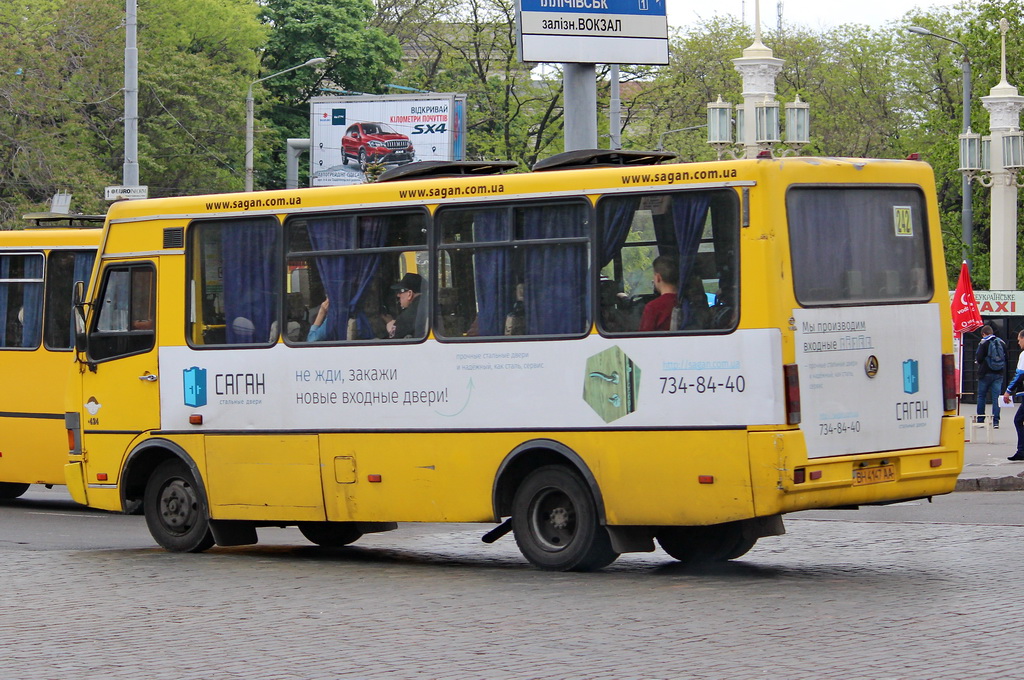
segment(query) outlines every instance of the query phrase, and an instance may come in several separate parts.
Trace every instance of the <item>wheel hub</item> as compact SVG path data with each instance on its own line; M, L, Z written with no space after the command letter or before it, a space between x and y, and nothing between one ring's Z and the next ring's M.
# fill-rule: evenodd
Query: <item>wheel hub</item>
M161 497L161 517L165 525L170 529L178 531L186 530L191 525L195 510L194 497L189 487L180 480L175 480L166 486Z
M569 524L570 514L564 507L557 507L552 510L549 515L549 522L553 528L561 530L566 528Z

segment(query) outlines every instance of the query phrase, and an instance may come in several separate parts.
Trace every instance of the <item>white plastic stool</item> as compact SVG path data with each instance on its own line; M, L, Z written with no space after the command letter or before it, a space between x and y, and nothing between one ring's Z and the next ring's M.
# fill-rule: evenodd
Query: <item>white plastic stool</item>
M985 431L986 443L992 443L992 423L991 416L988 416L983 422L979 422L978 419L984 416L971 415L968 419L968 441L975 441L975 430L982 429Z

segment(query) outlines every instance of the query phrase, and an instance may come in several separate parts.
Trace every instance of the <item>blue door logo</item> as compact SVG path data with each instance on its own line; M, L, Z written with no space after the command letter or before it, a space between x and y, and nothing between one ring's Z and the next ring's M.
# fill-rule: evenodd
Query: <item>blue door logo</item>
M918 392L919 388L919 378L918 361L909 359L903 362L903 388L905 393L910 394L914 394Z
M183 371L184 395L184 405L191 407L199 407L207 405L207 370L194 366Z

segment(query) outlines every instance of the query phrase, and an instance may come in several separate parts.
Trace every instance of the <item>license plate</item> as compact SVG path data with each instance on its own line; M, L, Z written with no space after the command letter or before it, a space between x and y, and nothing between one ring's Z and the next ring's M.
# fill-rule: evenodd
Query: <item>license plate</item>
M855 468L853 471L853 485L857 486L887 482L896 480L894 465L882 465L882 466L862 468Z

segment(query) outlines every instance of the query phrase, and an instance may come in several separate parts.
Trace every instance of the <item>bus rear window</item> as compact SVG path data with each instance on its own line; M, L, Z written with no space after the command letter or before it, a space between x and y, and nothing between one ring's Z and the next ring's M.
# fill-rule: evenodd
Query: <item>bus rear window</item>
M786 200L796 298L802 306L844 305L929 301L934 293L930 266L924 196L918 189L906 187L794 187L789 190Z

